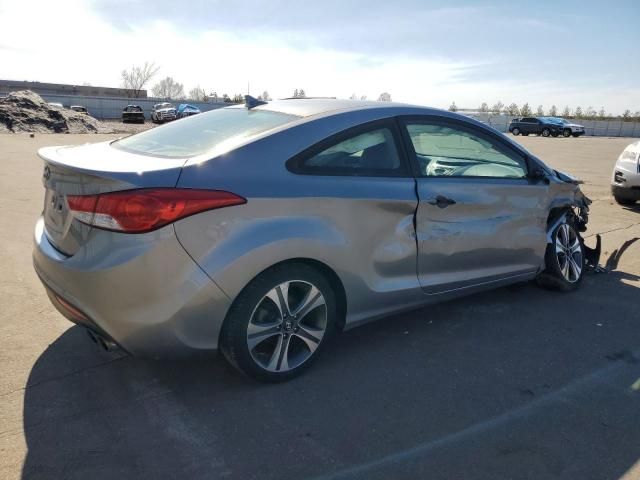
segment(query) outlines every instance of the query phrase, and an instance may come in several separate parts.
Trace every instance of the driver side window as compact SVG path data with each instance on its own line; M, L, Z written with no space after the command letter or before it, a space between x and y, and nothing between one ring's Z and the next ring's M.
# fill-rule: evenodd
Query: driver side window
M434 123L409 123L407 125L407 130L415 151L420 170L421 176L432 177L480 177L503 178L524 178L526 174L526 163L523 157L483 135L475 135L470 129L449 125L442 125Z

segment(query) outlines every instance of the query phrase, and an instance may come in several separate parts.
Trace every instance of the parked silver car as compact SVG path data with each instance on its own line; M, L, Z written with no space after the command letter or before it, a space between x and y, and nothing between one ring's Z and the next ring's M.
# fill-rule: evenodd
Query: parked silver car
M578 286L584 273L586 248L579 234L586 229L588 202L573 179L552 169L506 136L472 119L449 112L399 104L318 99L296 99L218 109L119 140L75 147L47 147L38 151L44 162L45 209L35 228L34 266L54 305L72 321L87 327L101 344L117 344L130 353L153 356L170 352L219 349L241 371L260 380L280 382L307 369L334 333L397 312L499 286L539 278L567 291Z
M640 198L640 141L636 141L626 147L617 160L612 173L611 184L612 194L618 203L624 205L634 205Z

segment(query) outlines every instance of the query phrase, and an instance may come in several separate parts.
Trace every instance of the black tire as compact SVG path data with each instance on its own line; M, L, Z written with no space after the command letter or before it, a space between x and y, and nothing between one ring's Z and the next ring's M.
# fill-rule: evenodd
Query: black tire
M513 135L516 136L520 134L520 132L519 127L518 129L517 127L513 129L512 132Z
M571 130L569 129L564 129L562 133L563 137L567 138L571 136Z
M575 138L577 138L581 135L579 134L574 134L576 133L572 134L572 136Z
M542 136L545 137L549 137L551 133L550 129L548 128L544 128L541 133Z
M274 383L286 381L299 375L312 365L336 331L337 309L336 296L330 283L324 275L308 264L292 263L273 267L254 278L243 290L234 301L225 319L220 337L220 349L229 363L241 372L257 381ZM249 350L248 335L249 324L258 308L264 305L266 295L278 286L286 282L296 282L307 283L317 288L324 298L325 302L321 309L326 309L326 321L324 325L324 332L317 346L301 364L285 371L271 371L254 358L255 350ZM284 328L280 327L279 332L257 344L254 349L268 342L273 338L283 342L279 337L288 338ZM289 333L289 346L295 339L299 343L299 334ZM282 354L277 363L277 369L281 368ZM289 350L284 353L290 361ZM281 325L285 325L284 318Z
M528 133L523 133L520 135L524 136L528 136L530 134Z
M556 131L555 131L551 133L552 137L557 138L559 135L560 134Z
M614 198L617 203L624 206L631 206L636 204L636 200L634 199L623 197L614 194Z
M538 278L538 283L543 286L563 291L571 291L577 289L582 282L585 269L585 251L583 242L579 234L573 217L568 216L566 221L557 226L552 233L552 242L547 245L545 255L545 270ZM574 245L579 249L579 255L575 253L572 256L575 266L569 261L562 262L562 257L567 257L567 253L557 252L557 242L564 243L562 239L558 240L559 235L562 237L561 229L565 232L570 231L569 244ZM576 274L576 269L580 271Z

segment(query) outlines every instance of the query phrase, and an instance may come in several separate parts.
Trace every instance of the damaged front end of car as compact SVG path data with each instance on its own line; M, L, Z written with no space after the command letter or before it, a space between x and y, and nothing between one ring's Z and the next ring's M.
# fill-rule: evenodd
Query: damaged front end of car
M552 209L553 213L549 220L547 230L547 243L553 243L552 234L559 225L563 223L570 223L575 226L579 234L579 238L584 250L585 262L585 266L590 270L597 272L605 271L599 265L601 253L601 238L600 234L596 234L596 245L592 247L587 246L582 235L587 229L587 224L589 220L589 207L593 202L581 191L580 186L583 182L562 172L554 171L556 178L562 182L573 186L572 191L572 198L566 198L563 206L558 206Z

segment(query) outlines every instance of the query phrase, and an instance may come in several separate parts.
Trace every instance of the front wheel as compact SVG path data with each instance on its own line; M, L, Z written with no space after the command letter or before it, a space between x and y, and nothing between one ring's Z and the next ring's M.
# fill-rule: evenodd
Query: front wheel
M567 138L571 136L571 130L567 129L564 129L562 135L563 133L563 137Z
M519 128L515 128L512 130L512 134L515 136L519 135L520 133L520 132Z
M290 264L275 267L259 275L237 297L228 314L223 327L220 340L222 353L232 365L248 376L263 382L278 382L287 380L300 374L311 365L335 330L337 310L336 299L333 289L325 277L315 269L305 264Z
M567 221L559 225L552 234L552 242L547 245L545 256L545 269L543 276L551 277L552 282L542 282L560 290L567 291L576 289L582 281L585 264L584 246L580 237L572 221L568 218Z
M551 132L549 128L544 128L541 133L543 137L549 137Z

